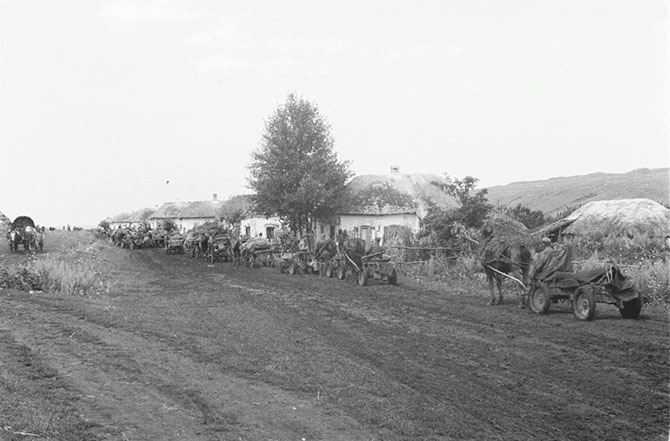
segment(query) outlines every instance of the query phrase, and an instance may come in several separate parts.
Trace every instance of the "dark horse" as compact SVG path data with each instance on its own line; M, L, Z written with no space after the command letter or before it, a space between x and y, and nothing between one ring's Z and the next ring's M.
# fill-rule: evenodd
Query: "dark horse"
M531 258L531 254L529 248L519 240L508 240L492 238L483 244L482 250L480 252L480 259L486 275L491 295L489 305L495 305L496 301L493 282L495 280L498 291L498 304L503 304L502 281L506 274L510 275L526 284L527 282ZM520 306L523 306L524 300L524 296L522 296Z
M329 278L331 273L332 268L330 265L332 258L336 255L338 251L338 247L336 242L332 239L326 239L328 240L317 242L315 250L315 257L319 264L319 271L320 275L327 275Z
M343 279L341 271L346 271L346 267L352 267L352 268L356 274L362 267L362 258L365 254L365 240L358 238L350 238L345 234L340 234L338 237L338 249L347 256L340 260L345 263L345 266L340 268L339 277ZM346 273L343 274L346 278Z

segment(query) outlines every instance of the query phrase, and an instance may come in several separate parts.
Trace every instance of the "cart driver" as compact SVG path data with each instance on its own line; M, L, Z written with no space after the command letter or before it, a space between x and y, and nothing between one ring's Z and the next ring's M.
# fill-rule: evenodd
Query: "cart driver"
M529 280L545 280L554 273L558 271L564 271L573 272L571 250L567 247L553 243L549 237L545 237L541 240L545 247L532 262L529 274Z

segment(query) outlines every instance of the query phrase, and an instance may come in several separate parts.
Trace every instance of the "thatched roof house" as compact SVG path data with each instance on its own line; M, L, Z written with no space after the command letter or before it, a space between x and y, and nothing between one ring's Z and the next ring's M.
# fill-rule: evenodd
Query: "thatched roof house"
M218 214L221 219L234 219L238 217L244 218L255 214L254 210L253 195L239 195L235 196L232 196L221 205L218 210Z
M138 227L143 225L147 223L147 219L155 210L148 208L143 209L137 210L132 212L122 213L112 217L106 219L108 222L111 229L115 229L119 227L129 227L133 226Z
M208 201L176 202L167 202L162 205L152 214L146 219L153 230L162 227L165 221L172 221L180 231L184 232L190 230L196 226L207 222L218 221L219 217L218 212L223 202L215 199Z
M281 220L276 217L267 217L257 212L253 199L253 195L241 195L233 196L226 200L219 210L220 218L238 233L243 234L249 237L257 237L260 235L269 239L275 238L277 232L282 226Z
M652 246L663 247L670 234L670 210L658 203L648 199L627 199L623 200L596 201L588 203L577 210L564 219L537 230L537 234L549 235L569 241L582 240L588 240L600 243L628 247L647 247Z
M415 232L421 228L421 223L431 205L447 209L459 207L456 199L448 195L440 188L440 184L446 184L444 178L434 174L407 174L394 172L383 175L363 175L354 177L347 185L352 197L347 207L339 213L339 227L367 241L384 235L384 229L390 225L406 227Z

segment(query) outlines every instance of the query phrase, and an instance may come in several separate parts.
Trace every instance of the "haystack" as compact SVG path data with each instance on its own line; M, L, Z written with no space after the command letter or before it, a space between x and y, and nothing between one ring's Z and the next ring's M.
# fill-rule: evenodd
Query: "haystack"
M5 215L1 212L0 213L0 234L4 234L8 232L11 228L11 220Z
M565 221L573 221L563 229L563 236L568 240L577 240L584 239L611 245L617 245L625 247L635 246L640 247L657 246L662 248L666 239L670 234L670 210L658 203L648 199L627 199L623 200L614 200L590 202L577 210L567 217Z
M487 216L482 228L482 232L484 235L488 235L499 238L511 239L524 238L529 237L529 230L523 223L501 212L493 210Z

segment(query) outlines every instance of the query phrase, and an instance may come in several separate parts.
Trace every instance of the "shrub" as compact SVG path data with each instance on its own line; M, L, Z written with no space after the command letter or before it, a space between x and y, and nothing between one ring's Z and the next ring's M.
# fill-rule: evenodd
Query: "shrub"
M26 291L38 289L41 289L40 276L25 264L11 265L2 264L0 265L0 289L12 288Z
M73 262L69 262L52 258L39 259L34 266L39 279L42 290L50 292L59 292L72 295L82 295L94 293L98 289L104 286L104 282L98 277L99 273L88 263L78 260Z

